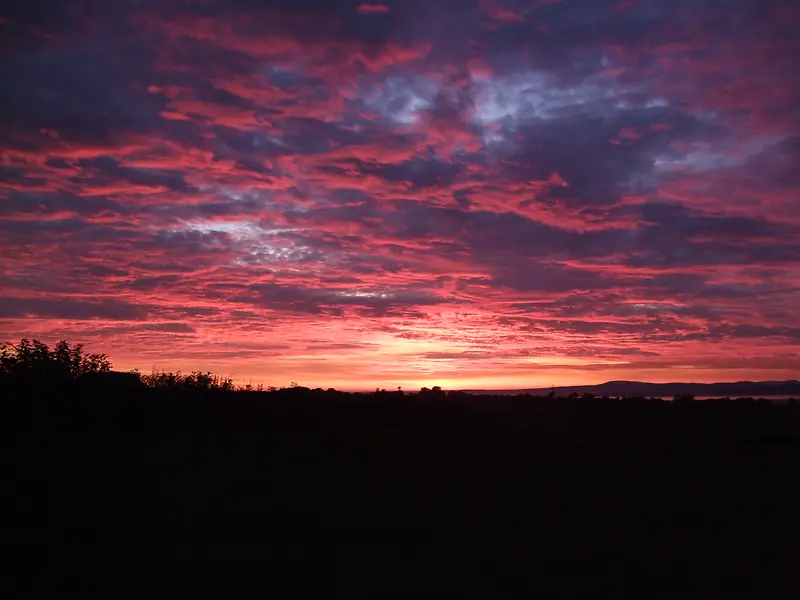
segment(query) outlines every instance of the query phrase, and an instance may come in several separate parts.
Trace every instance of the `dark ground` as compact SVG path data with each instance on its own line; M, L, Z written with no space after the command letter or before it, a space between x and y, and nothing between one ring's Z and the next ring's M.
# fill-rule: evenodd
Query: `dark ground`
M103 597L164 592L176 582L183 595L221 591L230 597L243 587L263 596L299 597L310 591L327 597L396 596L431 592L492 598L548 594L563 598L590 591L601 597L728 597L789 598L800 577L798 462L800 446L800 412L797 405L753 402L658 402L515 398L356 396L298 391L270 394L205 394L63 390L6 390L5 410L11 429L12 491L16 500L11 540L23 550L45 555L34 578L18 571L17 591L33 584L50 588L52 597L97 595Z

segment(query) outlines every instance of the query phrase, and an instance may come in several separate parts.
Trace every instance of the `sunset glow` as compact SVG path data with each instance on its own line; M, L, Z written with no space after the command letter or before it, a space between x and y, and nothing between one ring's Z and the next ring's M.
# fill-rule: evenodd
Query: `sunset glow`
M584 0L386 0L379 3L339 0L31 1L0 12L0 339L68 340L109 355L117 369L211 370L245 382L345 389L514 388L589 384L612 380L711 382L800 378L800 41L800 4L791 0L729 2Z

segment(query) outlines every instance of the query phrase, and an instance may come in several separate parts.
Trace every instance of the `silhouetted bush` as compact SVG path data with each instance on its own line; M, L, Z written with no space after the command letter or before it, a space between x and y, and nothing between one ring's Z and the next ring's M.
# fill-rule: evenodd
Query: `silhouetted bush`
M140 375L141 380L148 388L171 391L233 391L235 387L232 378L224 378L209 371L205 372L196 371L186 374L179 372L154 371L148 375ZM250 389L244 391L253 391Z

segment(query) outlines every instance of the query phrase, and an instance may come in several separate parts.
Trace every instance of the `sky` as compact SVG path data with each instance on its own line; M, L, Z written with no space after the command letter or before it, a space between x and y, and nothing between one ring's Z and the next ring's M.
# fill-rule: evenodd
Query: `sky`
M431 386L499 389L594 383L620 379L662 382L791 379L800 373L800 3L794 0L388 0L379 4L345 0L27 0L0 7L0 339L83 342L90 351L107 353L117 369L211 370L244 381L358 389Z

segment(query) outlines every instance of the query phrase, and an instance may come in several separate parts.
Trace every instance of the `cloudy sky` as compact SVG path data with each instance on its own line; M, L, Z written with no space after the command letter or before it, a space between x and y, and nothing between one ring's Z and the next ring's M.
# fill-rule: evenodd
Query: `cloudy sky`
M507 388L615 380L696 381L794 378L800 373L800 6L796 0L386 0L380 4L345 0L25 0L0 9L0 339L66 339L109 354L117 368L209 369L253 382L347 388L443 386Z

